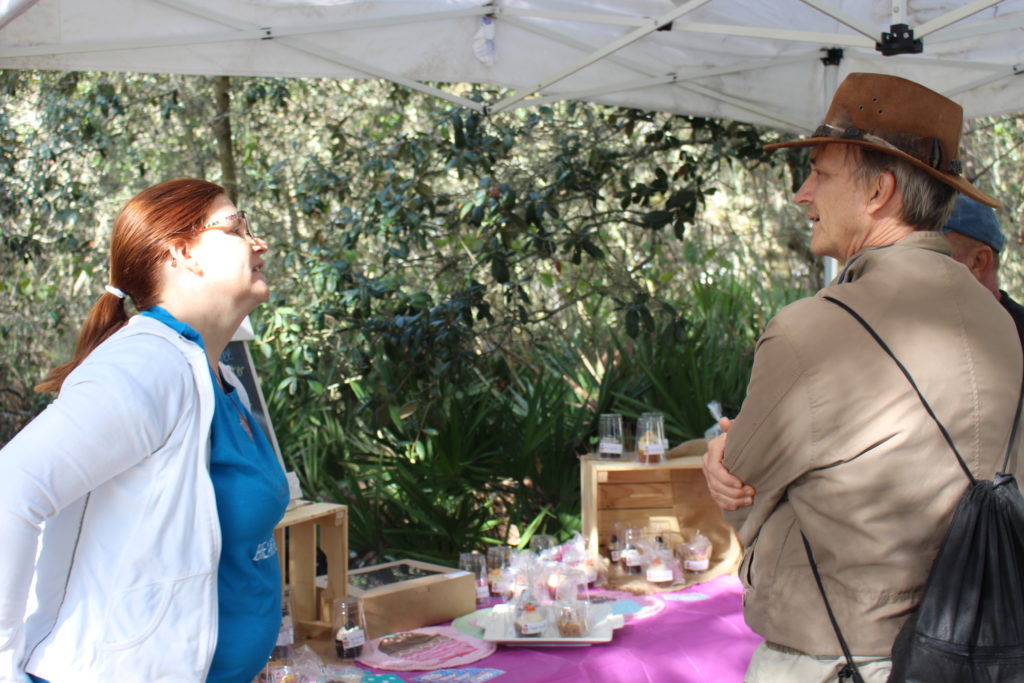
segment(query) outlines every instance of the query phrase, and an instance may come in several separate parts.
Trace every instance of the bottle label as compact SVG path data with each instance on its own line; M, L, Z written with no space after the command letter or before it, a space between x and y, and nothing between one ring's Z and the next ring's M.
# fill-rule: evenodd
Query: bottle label
M667 582L671 581L673 577L671 569L663 565L655 568L649 568L646 573L647 581L654 583Z
M520 632L525 635L536 635L544 632L547 627L547 620L542 621L520 622L519 627Z
M709 565L709 560L707 558L700 560L684 560L684 569L692 571L703 571L708 569Z
M599 445L599 454L620 455L623 453L623 446L620 442L608 441L601 441Z
M477 599L487 599L490 593L489 588L486 582L476 584L476 595Z
M643 563L639 552L633 549L622 550L621 557L627 566L632 567L640 566Z
M620 560L621 552L620 550L610 550L610 558L612 562L617 562Z
M643 449L645 455L650 456L659 456L665 454L665 447L663 442L653 442L646 445Z
M348 649L362 646L365 642L365 635L362 629L357 628L347 631L343 629L339 630L336 636L336 640L342 643L344 648Z

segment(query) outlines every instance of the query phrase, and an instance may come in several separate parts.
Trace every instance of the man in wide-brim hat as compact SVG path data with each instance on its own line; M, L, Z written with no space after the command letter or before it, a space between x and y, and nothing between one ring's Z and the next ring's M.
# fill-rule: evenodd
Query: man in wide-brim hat
M818 256L832 256L845 264L836 280L817 294L786 306L769 324L758 342L746 400L726 434L711 442L704 462L710 490L746 546L740 577L745 587L745 618L752 629L766 639L751 661L746 681L834 681L846 662L815 581L800 532L807 537L838 625L865 680L887 680L894 637L922 596L928 572L967 480L945 440L896 365L849 313L824 297L839 299L865 319L907 368L978 478L992 478L1008 442L1022 377L1021 348L1012 322L991 294L950 257L950 245L941 232L958 191L993 207L997 202L965 180L958 152L963 110L954 102L916 83L884 74L850 74L838 88L823 124L809 138L768 147L811 146L811 173L794 198L805 209L812 226L811 248Z

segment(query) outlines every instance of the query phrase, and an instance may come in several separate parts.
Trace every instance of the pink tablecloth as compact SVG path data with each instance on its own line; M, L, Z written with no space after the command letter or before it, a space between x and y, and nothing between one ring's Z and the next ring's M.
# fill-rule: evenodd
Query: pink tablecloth
M494 654L471 665L475 668L493 668L506 672L491 680L501 683L740 683L754 650L762 640L747 627L743 620L741 602L742 589L736 576L723 576L712 581L660 596L666 603L666 608L658 614L642 620L630 622L616 632L610 643L581 647L513 647L500 645ZM374 669L374 673L391 673L409 682L421 674L417 672L388 672Z

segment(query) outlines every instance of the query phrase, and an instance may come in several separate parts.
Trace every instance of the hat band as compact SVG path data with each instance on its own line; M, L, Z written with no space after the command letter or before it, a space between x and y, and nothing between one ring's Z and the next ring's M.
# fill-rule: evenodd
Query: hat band
M854 126L842 128L828 124L822 124L812 133L814 138L826 137L841 140L853 140L866 142L907 155L933 169L958 176L962 174L962 162L958 159L944 159L942 143L939 139L900 134L900 142L896 143Z

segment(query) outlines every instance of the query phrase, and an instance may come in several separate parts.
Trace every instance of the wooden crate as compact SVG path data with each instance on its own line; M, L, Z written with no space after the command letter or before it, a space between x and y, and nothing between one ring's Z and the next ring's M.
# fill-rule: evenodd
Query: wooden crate
M701 468L701 459L705 446L704 440L695 440L671 450L667 462L654 465L599 459L592 454L581 458L582 531L589 548L598 548L602 555L608 556L607 547L616 525L645 527L656 533L662 533L670 539L679 539L680 535L698 529L712 541L713 550L708 571L688 574L685 583L674 584L664 590L674 590L689 584L706 581L725 573L735 573L742 557L742 547L733 529L725 521L719 508L710 497ZM614 587L625 587L631 580L611 574L610 581Z
M367 622L367 637L371 638L437 624L471 613L476 609L476 587L473 575L466 571L412 560L401 560L353 570L350 574L349 594L362 600ZM376 577L376 581L361 582L369 577ZM391 580L396 574L403 578ZM387 581L377 584L383 578Z
M347 597L348 575L348 543L347 506L327 503L310 503L300 505L288 511L275 529L275 540L278 546L283 582L291 591L293 615L297 639L330 628L329 606L334 598ZM325 554L327 562L327 587L318 592L316 577L317 547Z

